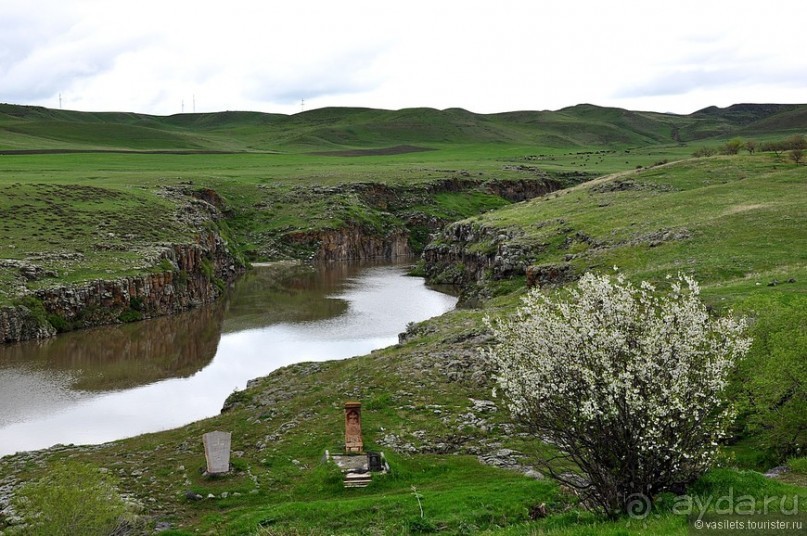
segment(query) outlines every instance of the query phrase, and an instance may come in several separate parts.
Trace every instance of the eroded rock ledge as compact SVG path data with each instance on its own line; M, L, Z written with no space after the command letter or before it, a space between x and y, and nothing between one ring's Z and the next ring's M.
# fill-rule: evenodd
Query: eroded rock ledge
M198 234L195 243L167 245L159 257L158 268L153 273L103 280L98 280L37 290L25 298L25 304L0 308L0 342L5 343L47 338L61 331L136 320L170 314L211 302L220 296L223 291L244 269L236 260L222 238L212 231Z

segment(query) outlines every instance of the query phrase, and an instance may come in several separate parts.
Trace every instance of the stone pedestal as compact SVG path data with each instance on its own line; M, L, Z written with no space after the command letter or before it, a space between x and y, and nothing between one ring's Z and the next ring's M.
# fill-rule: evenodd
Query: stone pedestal
M361 403L356 401L349 401L344 404L345 418L345 453L352 454L358 454L363 452L363 443L361 429Z

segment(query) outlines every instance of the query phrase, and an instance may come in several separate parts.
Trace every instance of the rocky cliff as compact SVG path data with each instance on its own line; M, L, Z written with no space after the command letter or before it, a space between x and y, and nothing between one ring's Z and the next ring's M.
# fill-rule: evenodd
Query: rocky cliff
M243 269L236 261L223 239L214 232L201 232L193 243L167 245L159 257L157 266L152 273L52 287L38 290L25 297L25 305L0 308L0 341L9 342L50 337L60 331L135 320L170 314L215 300Z
M427 277L431 282L464 287L484 279L501 279L524 274L525 270L532 262L537 252L535 245L529 244L519 244L517 231L510 229L506 230L488 227L472 222L464 221L447 226L425 249L422 256Z
M15 306L7 306L0 308L0 343L4 343L15 342L25 340L44 339L52 336L56 333L56 329L50 324L42 321L41 315L39 319L29 307L22 305Z
M316 261L359 260L378 258L389 259L421 253L431 234L438 232L452 221L490 209L484 202L491 202L493 195L500 200L494 206L530 199L562 188L562 182L543 175L527 179L483 180L465 174L416 185L394 186L378 183L362 183L312 188L287 194L286 202L299 204L312 201L339 204L328 210L335 213L351 208L338 222L332 223L330 227L285 231L281 239L282 245L278 249L293 257ZM482 202L478 201L480 193L489 196Z
M320 261L334 261L380 259L391 259L408 256L412 254L409 244L409 232L405 229L394 229L386 233L376 233L368 231L357 225L349 225L343 228L293 232L286 236L286 241L294 245L310 248L312 252L309 260Z

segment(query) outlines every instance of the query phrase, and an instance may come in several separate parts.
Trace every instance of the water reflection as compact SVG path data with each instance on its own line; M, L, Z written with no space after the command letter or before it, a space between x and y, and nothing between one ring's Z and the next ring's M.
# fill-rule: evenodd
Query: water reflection
M217 349L224 317L225 303L221 302L174 316L157 318L144 322L113 326L108 326L70 333L42 341L32 341L0 347L0 374L9 369L22 369L39 372L42 377L58 378L69 382L71 389L85 391L105 391L132 387L172 377L187 377L199 371L213 359ZM0 424L7 412L9 400L4 392L0 396Z
M233 290L229 300L229 305L223 329L225 333L260 327L281 322L300 322L320 320L342 314L347 310L347 302L332 295L348 278L356 276L369 265L343 263L314 268L309 266L283 264L260 267L248 273L241 279Z
M96 443L179 425L218 413L227 394L244 387L248 380L294 362L345 358L395 343L406 323L441 314L454 306L456 298L427 289L422 279L405 276L403 267L336 265L316 271L302 268L289 271L259 268L241 280L227 301L170 318L70 334L42 343L30 343L0 348L0 454L64 443Z

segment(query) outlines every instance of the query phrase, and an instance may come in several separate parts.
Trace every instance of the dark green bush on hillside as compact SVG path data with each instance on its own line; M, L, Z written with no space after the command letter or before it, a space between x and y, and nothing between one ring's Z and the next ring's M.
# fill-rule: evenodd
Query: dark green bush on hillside
M753 298L744 305L745 312L758 316L751 332L754 342L746 358L740 363L733 381L734 399L740 413L738 422L745 428L740 432L757 437L772 459L780 463L790 456L803 455L807 446L807 353L807 297L797 295L786 301L767 295Z

